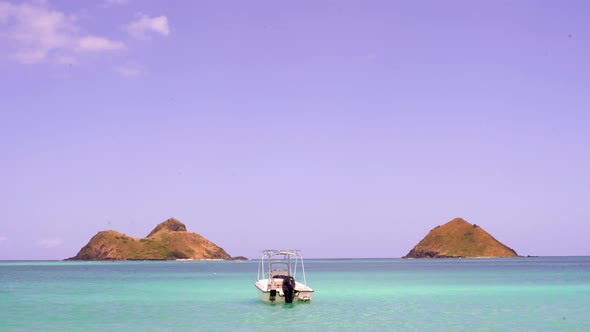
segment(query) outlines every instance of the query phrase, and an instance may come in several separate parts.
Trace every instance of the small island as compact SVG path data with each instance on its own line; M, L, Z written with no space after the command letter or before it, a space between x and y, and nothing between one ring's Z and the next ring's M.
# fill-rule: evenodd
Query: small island
M472 224L461 218L456 218L443 225L433 228L404 258L484 258L507 257L518 257L517 253L513 250L500 242L476 224Z
M159 224L144 238L138 239L113 230L100 231L75 256L66 260L216 260L247 259L243 257L232 258L226 251L197 233L188 232L185 225L173 217Z

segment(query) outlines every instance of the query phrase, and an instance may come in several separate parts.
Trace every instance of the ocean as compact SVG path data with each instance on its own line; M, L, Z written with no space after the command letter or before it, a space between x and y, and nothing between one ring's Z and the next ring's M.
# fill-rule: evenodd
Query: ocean
M268 304L259 301L254 286L259 261L198 261L64 262L0 261L0 331L337 331L590 331L590 257L523 257L499 259L441 259L419 260L389 259L306 259L305 264L308 283L315 291L312 303Z

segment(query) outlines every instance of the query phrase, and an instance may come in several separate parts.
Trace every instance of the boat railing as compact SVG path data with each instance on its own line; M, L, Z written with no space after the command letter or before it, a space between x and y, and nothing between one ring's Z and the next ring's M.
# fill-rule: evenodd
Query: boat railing
M303 278L303 282L306 286L307 284L305 270L302 256L300 260L301 262L301 266Z

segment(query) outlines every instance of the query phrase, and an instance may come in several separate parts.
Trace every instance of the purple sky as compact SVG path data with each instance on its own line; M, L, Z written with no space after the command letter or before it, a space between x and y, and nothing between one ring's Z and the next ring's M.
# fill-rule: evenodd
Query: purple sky
M522 255L588 255L590 217L590 2L584 1L128 1L0 1L0 259L61 259L75 255L99 230L114 229L135 237L144 237L160 222L172 216L233 254L256 258L260 250L270 248L300 248L306 257L399 257L406 254L429 230L458 216L477 224Z

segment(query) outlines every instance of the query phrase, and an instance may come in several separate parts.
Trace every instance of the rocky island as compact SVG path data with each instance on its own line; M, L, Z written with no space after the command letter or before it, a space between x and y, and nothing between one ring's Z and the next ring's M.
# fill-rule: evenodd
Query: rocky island
M404 258L461 258L476 257L481 258L504 257L518 257L517 253L513 250L500 242L476 224L472 224L461 218L456 218L443 225L433 228Z
M212 259L227 260L232 258L225 250L196 233L188 232L185 225L173 217L159 224L144 238L138 239L113 230L100 231L75 256L66 260L162 260L193 259L197 260Z

